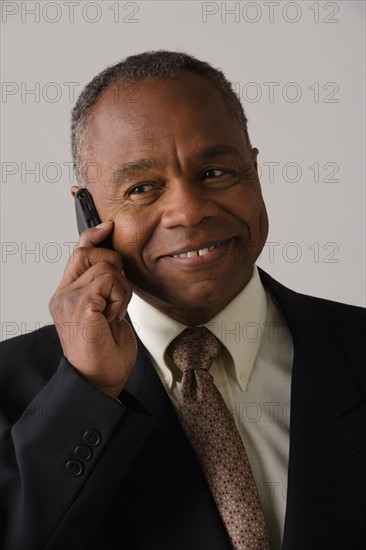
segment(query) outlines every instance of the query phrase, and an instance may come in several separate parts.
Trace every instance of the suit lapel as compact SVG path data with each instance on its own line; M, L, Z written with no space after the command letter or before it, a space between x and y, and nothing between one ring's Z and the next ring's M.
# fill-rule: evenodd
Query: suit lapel
M283 550L313 550L357 548L357 539L346 529L335 529L337 525L352 525L362 509L360 505L365 490L364 473L364 455L358 452L365 444L365 434L364 429L366 417L362 396L351 374L346 361L333 336L313 301L282 286L260 270L261 280L270 290L277 301L285 317L294 342L294 356L291 392L290 444L287 504ZM363 525L361 519L356 525Z

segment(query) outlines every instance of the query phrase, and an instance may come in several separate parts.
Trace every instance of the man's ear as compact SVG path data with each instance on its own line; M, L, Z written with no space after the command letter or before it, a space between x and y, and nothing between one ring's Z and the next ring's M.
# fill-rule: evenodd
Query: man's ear
M252 148L251 152L252 162L255 169L258 174L257 154L258 156L259 150L256 148Z
M80 188L80 187L76 185L72 185L70 188L70 192L71 192L73 198L75 199L75 196L77 192Z

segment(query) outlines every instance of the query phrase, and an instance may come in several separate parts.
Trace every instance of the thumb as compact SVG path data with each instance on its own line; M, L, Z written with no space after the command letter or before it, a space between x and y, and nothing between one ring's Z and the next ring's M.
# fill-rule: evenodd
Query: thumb
M127 369L128 373L129 374L134 366L137 354L137 342L134 330L133 329L126 319L119 320L121 321L113 320L110 324L113 337L116 343L122 353L121 354L123 358L124 368Z
M76 247L85 247L96 246L102 242L111 232L113 228L113 222L109 220L110 221L105 221L94 227L89 228L83 231L81 234Z

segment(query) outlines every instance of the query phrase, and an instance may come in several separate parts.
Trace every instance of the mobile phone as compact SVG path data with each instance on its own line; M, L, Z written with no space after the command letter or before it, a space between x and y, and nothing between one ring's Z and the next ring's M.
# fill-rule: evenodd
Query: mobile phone
M92 196L86 188L80 188L75 195L75 207L78 231L80 235L85 229L96 226L102 222L95 207ZM111 239L109 236L96 246L100 247L113 249Z

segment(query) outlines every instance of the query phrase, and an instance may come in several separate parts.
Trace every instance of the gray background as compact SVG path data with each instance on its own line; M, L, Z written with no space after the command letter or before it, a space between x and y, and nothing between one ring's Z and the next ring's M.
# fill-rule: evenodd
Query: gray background
M74 2L1 2L1 71L2 87L1 110L1 339L24 333L51 322L47 304L59 282L66 262L77 238L74 208L69 189L74 181L71 166L69 129L71 109L82 87L99 71L131 54L145 50L165 48L189 52L222 69L235 86L249 118L249 131L253 145L258 147L262 187L270 218L270 234L258 264L283 283L298 291L357 305L365 305L365 5L362 1L314 2L205 2L193 1L129 2L107 1L91 2L79 0Z

